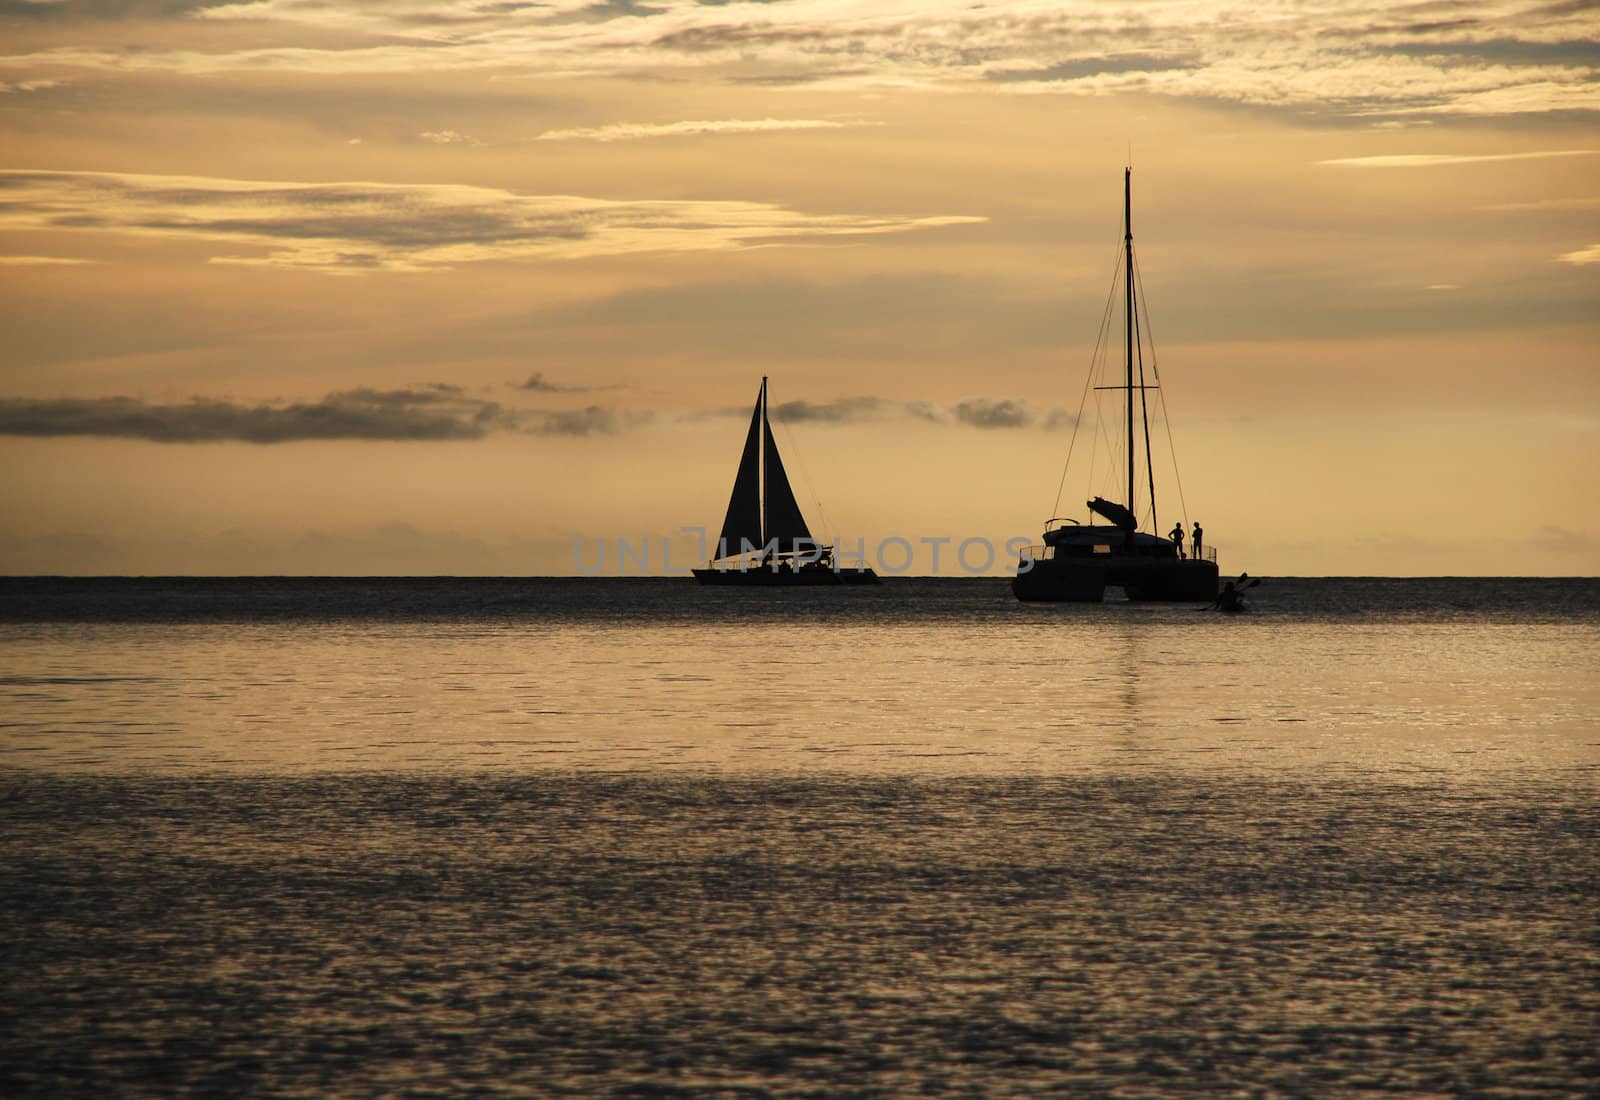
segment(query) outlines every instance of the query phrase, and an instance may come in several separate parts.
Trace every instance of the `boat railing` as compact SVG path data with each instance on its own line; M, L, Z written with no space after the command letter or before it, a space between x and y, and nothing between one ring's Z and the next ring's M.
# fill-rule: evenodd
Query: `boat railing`
M1040 560L1046 560L1053 557L1055 548L1046 544L1032 544L1020 550L1019 557L1023 559ZM1203 545L1200 559L1216 564L1218 560L1218 551L1216 547L1208 545ZM1190 560L1194 560L1194 556L1186 552L1184 556Z

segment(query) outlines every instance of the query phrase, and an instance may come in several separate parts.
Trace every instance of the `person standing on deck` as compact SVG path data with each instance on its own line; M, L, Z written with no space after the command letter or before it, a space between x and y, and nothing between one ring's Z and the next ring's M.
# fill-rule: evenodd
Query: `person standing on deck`
M1181 559L1185 556L1183 550L1184 532L1181 522L1176 524L1169 535L1175 546L1178 558Z
M1197 560L1202 559L1202 547L1203 529L1197 520L1193 525L1191 551L1192 556Z

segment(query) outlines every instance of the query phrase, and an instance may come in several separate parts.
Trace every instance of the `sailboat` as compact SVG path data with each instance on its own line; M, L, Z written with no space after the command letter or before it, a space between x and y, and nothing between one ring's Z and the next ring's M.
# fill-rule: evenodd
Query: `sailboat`
M865 566L840 567L831 549L813 538L790 485L767 415L767 377L763 377L717 546L707 566L692 571L698 583L751 586L865 584L880 583L875 571Z
M1142 337L1131 228L1131 168L1125 169L1123 262L1125 355L1122 384L1099 389L1122 390L1125 445L1125 496L1123 502L1096 496L1085 504L1102 521L1085 524L1066 516L1048 519L1040 544L1023 552L1012 587L1017 598L1024 601L1100 602L1108 586L1120 587L1129 600L1217 600L1219 571L1214 548L1193 547L1190 556L1183 555L1181 523L1170 538L1138 530L1135 412L1142 419L1151 529L1158 531L1154 472L1150 457L1148 394L1159 386L1145 384Z

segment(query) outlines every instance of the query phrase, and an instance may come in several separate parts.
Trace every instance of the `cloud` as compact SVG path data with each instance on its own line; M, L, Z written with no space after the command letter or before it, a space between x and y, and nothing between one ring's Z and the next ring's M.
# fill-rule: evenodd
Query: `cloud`
M529 391L545 393L579 393L588 392L596 387L580 386L570 386L558 384L545 379L544 374L542 371L531 374L525 382L512 384L514 388Z
M1018 428L1027 426L1034 418L1024 402L1008 399L969 398L958 402L951 411L958 421L969 426L986 429L1001 428Z
M183 18L210 4L230 3L234 0L0 0L0 15L11 19L53 22L150 19L162 18L175 19Z
M1600 540L1587 533L1572 530L1555 525L1544 524L1537 533L1528 540L1529 544L1542 552L1566 554L1592 554L1600 545Z
M1042 421L1050 431L1072 422L1072 417L1059 408L1042 418L1027 401L1010 398L971 397L949 405L922 400L896 401L873 396L840 397L823 403L800 400L788 401L769 407L772 420L793 423L851 424L883 420L894 415L941 426L964 426L985 429L1012 429L1029 427ZM690 413L682 418L693 422L711 416L741 418L750 416L750 406L729 406L706 413Z
M0 266L34 266L57 265L79 265L96 263L96 261L86 259L44 256L13 255L9 256L0 256Z
M481 146L483 143L477 139L454 130L444 130L442 131L423 131L418 136L428 142L439 145L462 144L473 146Z
M654 415L647 411L620 412L604 406L592 405L575 410L540 411L518 414L518 420L526 426L522 429L530 434L553 436L566 436L613 435L629 428L638 427L652 422Z
M941 405L925 401L912 401L904 404L903 411L910 417L930 423L944 425L953 424L982 429L1014 429L1027 427L1039 421L1039 416L1026 401L1010 398L969 397L950 405ZM1053 430L1062 424L1060 410L1054 410L1045 420L1045 428Z
M1600 263L1600 244L1593 244L1585 248L1562 254L1558 257L1559 261L1575 266L1584 266Z
M62 82L56 80L42 79L12 82L0 81L0 94L12 94L37 92L60 86Z
M1196 69L1202 65L1198 53L1191 52L1177 56L1137 53L1103 56L1085 56L1057 62L1046 66L1018 68L1007 65L1000 65L987 70L982 74L986 80L997 82L1053 82L1079 80L1106 74L1141 73Z
M1043 425L1046 431L1063 430L1074 427L1077 423L1077 416L1060 407L1051 408L1045 419Z
M691 73L700 81L842 89L986 88L995 94L1162 95L1324 116L1493 115L1600 109L1593 52L1600 16L1592 4L1514 5L1498 0L1463 0L1440 13L1428 3L1398 8L1367 2L1219 6L1206 0L1103 0L1092 5L1010 0L885 3L866 0L787 0L783 3L705 3L698 0L543 0L539 3L485 3L480 0L390 0L384 3L331 3L325 0L176 3L120 5L149 19L204 22L208 34L176 49L158 36L123 47L102 46L105 34L82 36L86 45L14 54L0 63L18 81L53 77L64 70L358 74L481 70L500 78L550 80L578 77L675 78ZM53 20L103 27L108 1L51 4Z
M0 228L15 230L96 231L215 242L229 247L210 262L301 269L334 274L430 271L470 262L582 259L642 252L729 251L796 241L900 232L984 221L970 216L907 217L801 213L770 203L733 201L609 200L567 195L526 195L499 189L458 185L268 182L197 177L0 169Z
M771 407L771 419L788 422L852 423L880 418L885 402L873 396L840 398L826 403L814 403L803 400L795 400L783 402Z
M330 395L316 402L246 405L224 400L197 398L181 404L154 404L130 397L36 399L0 398L0 435L44 437L85 436L128 438L164 443L196 443L234 441L262 444L315 440L421 441L477 439L505 424L507 415L497 404L466 398L456 387L436 386L384 391L363 388Z
M1492 61L1516 64L1570 64L1580 66L1593 66L1600 57L1600 49L1593 40L1561 39L1538 40L1512 37L1481 37L1474 32L1463 42L1425 41L1398 44L1387 47L1391 52L1434 59L1463 58L1469 62ZM1451 30L1450 26L1442 26L1440 30ZM1581 14L1574 10L1564 14Z
M552 130L539 134L533 141L587 140L603 142L696 135L765 132L794 130L839 128L867 123L804 119L767 119L754 120L720 120L686 121L658 124L634 123L619 123L599 127Z
M0 436L129 438L164 443L242 442L264 444L319 440L404 441L467 441L481 439L494 432L519 432L532 435L578 437L616 433L654 422L650 410L620 410L598 405L568 410L510 408L471 396L462 387L440 383L395 389L355 388L311 401L247 404L198 396L183 403L159 404L128 396L50 399L0 398ZM578 392L582 389L558 387L540 392Z
M1409 168L1534 159L1596 155L1600 150L1554 150L1532 152L1466 155L1452 154L1403 154L1331 159L1315 162L1321 165L1378 168Z
M1571 197L1538 200L1523 202L1489 204L1479 207L1484 210L1502 212L1520 212L1600 209L1600 197Z

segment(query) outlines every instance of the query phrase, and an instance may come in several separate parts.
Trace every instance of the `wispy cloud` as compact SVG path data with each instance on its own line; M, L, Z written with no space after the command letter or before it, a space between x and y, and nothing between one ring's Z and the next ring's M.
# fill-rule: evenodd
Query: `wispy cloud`
M211 262L307 269L342 275L376 271L426 271L469 262L580 259L642 252L725 251L804 240L903 232L982 221L970 216L905 217L807 214L769 203L729 201L618 201L567 195L527 195L498 189L457 185L276 182L110 173L0 170L0 229L93 231L212 241L229 247Z
M131 397L36 399L0 398L0 435L45 437L92 436L137 439L162 443L200 443L230 441L267 444L314 440L425 441L477 439L507 422L499 405L467 398L458 388L443 385L399 390L359 389L332 394L318 401L251 405L222 400L197 398L184 403L158 404Z
M771 408L772 419L788 422L852 423L881 418L886 403L877 397L863 396L842 398L824 403L815 403L802 400L785 401Z
M545 378L543 371L532 373L524 382L512 384L513 388L540 393L582 393L589 392L597 387L585 386L576 386L560 384Z
M1026 401L1012 398L969 397L949 404L922 400L898 401L871 396L839 397L829 402L794 400L771 406L770 415L774 421L797 423L854 424L883 420L897 416L943 426L962 426L983 429L1016 429L1041 424L1052 430L1062 423L1059 409L1045 416ZM748 406L729 406L715 411L712 415L727 417L747 417L750 411ZM707 413L691 413L684 419L701 420Z
M1600 263L1600 244L1593 244L1585 248L1562 254L1557 258L1562 262L1576 266L1583 266Z
M1033 421L1034 415L1024 402L1008 399L971 398L960 401L951 410L959 422L976 428L1016 428L1025 427Z
M1051 408L1042 425L1048 431L1055 431L1068 429L1074 427L1078 421L1077 416L1060 407Z
M446 145L459 144L471 146L482 146L482 142L473 137L454 130L444 130L440 131L423 131L417 136L430 143L440 145Z
M1577 531L1546 523L1527 542L1542 551L1569 554L1593 554L1600 545L1600 540L1585 532Z
M861 122L849 123L838 121L807 119L780 119L769 118L752 120L709 120L662 123L618 123L598 127L550 130L537 135L536 141L586 140L600 142L609 142L680 136L732 134L796 130L843 128L850 125L866 125Z
M0 266L36 266L59 265L79 265L96 263L97 261L84 259L47 256L12 255L8 256L0 256Z
M1198 69L1202 64L1200 56L1195 50L1173 55L1141 53L1077 56L1042 66L1033 66L1024 62L995 64L986 69L983 74L986 80L1003 83L1050 83L1080 80L1115 74L1137 74Z
M1521 202L1490 204L1484 205L1479 209L1501 212L1532 212L1600 209L1600 197L1573 197L1569 198L1555 198Z
M1479 163L1597 155L1600 150L1558 150L1493 154L1402 154L1330 159L1317 162L1322 165L1374 168L1416 168Z
M63 47L0 59L15 82L51 78L65 69L152 70L186 73L290 71L335 74L483 69L507 78L558 79L576 76L669 76L694 71L700 80L832 88L985 88L997 94L1045 93L1098 96L1135 92L1347 117L1464 116L1600 109L1592 44L1600 34L1600 14L1591 3L1510 4L1503 0L1461 0L1442 15L1428 4L1399 7L1358 0L1315 0L1306 4L1218 6L1208 0L1106 0L1090 5L1037 0L787 0L783 3L706 3L699 0L543 0L539 3L486 3L474 0L331 3L326 0L217 0L203 4L162 3L157 15L208 23L207 47L172 48L158 39L118 47ZM104 18L103 4L62 3L58 20ZM276 45L259 47L266 26Z
M908 416L933 424L956 425L986 430L1027 428L1037 425L1052 431L1072 424L1074 417L1059 408L1043 412L1025 400L1012 398L969 397L950 404L916 401L904 403L903 410Z
M613 435L622 431L651 423L655 417L647 410L634 410L622 411L599 405L590 405L584 408L572 410L543 410L516 414L522 431L537 435L570 436Z

